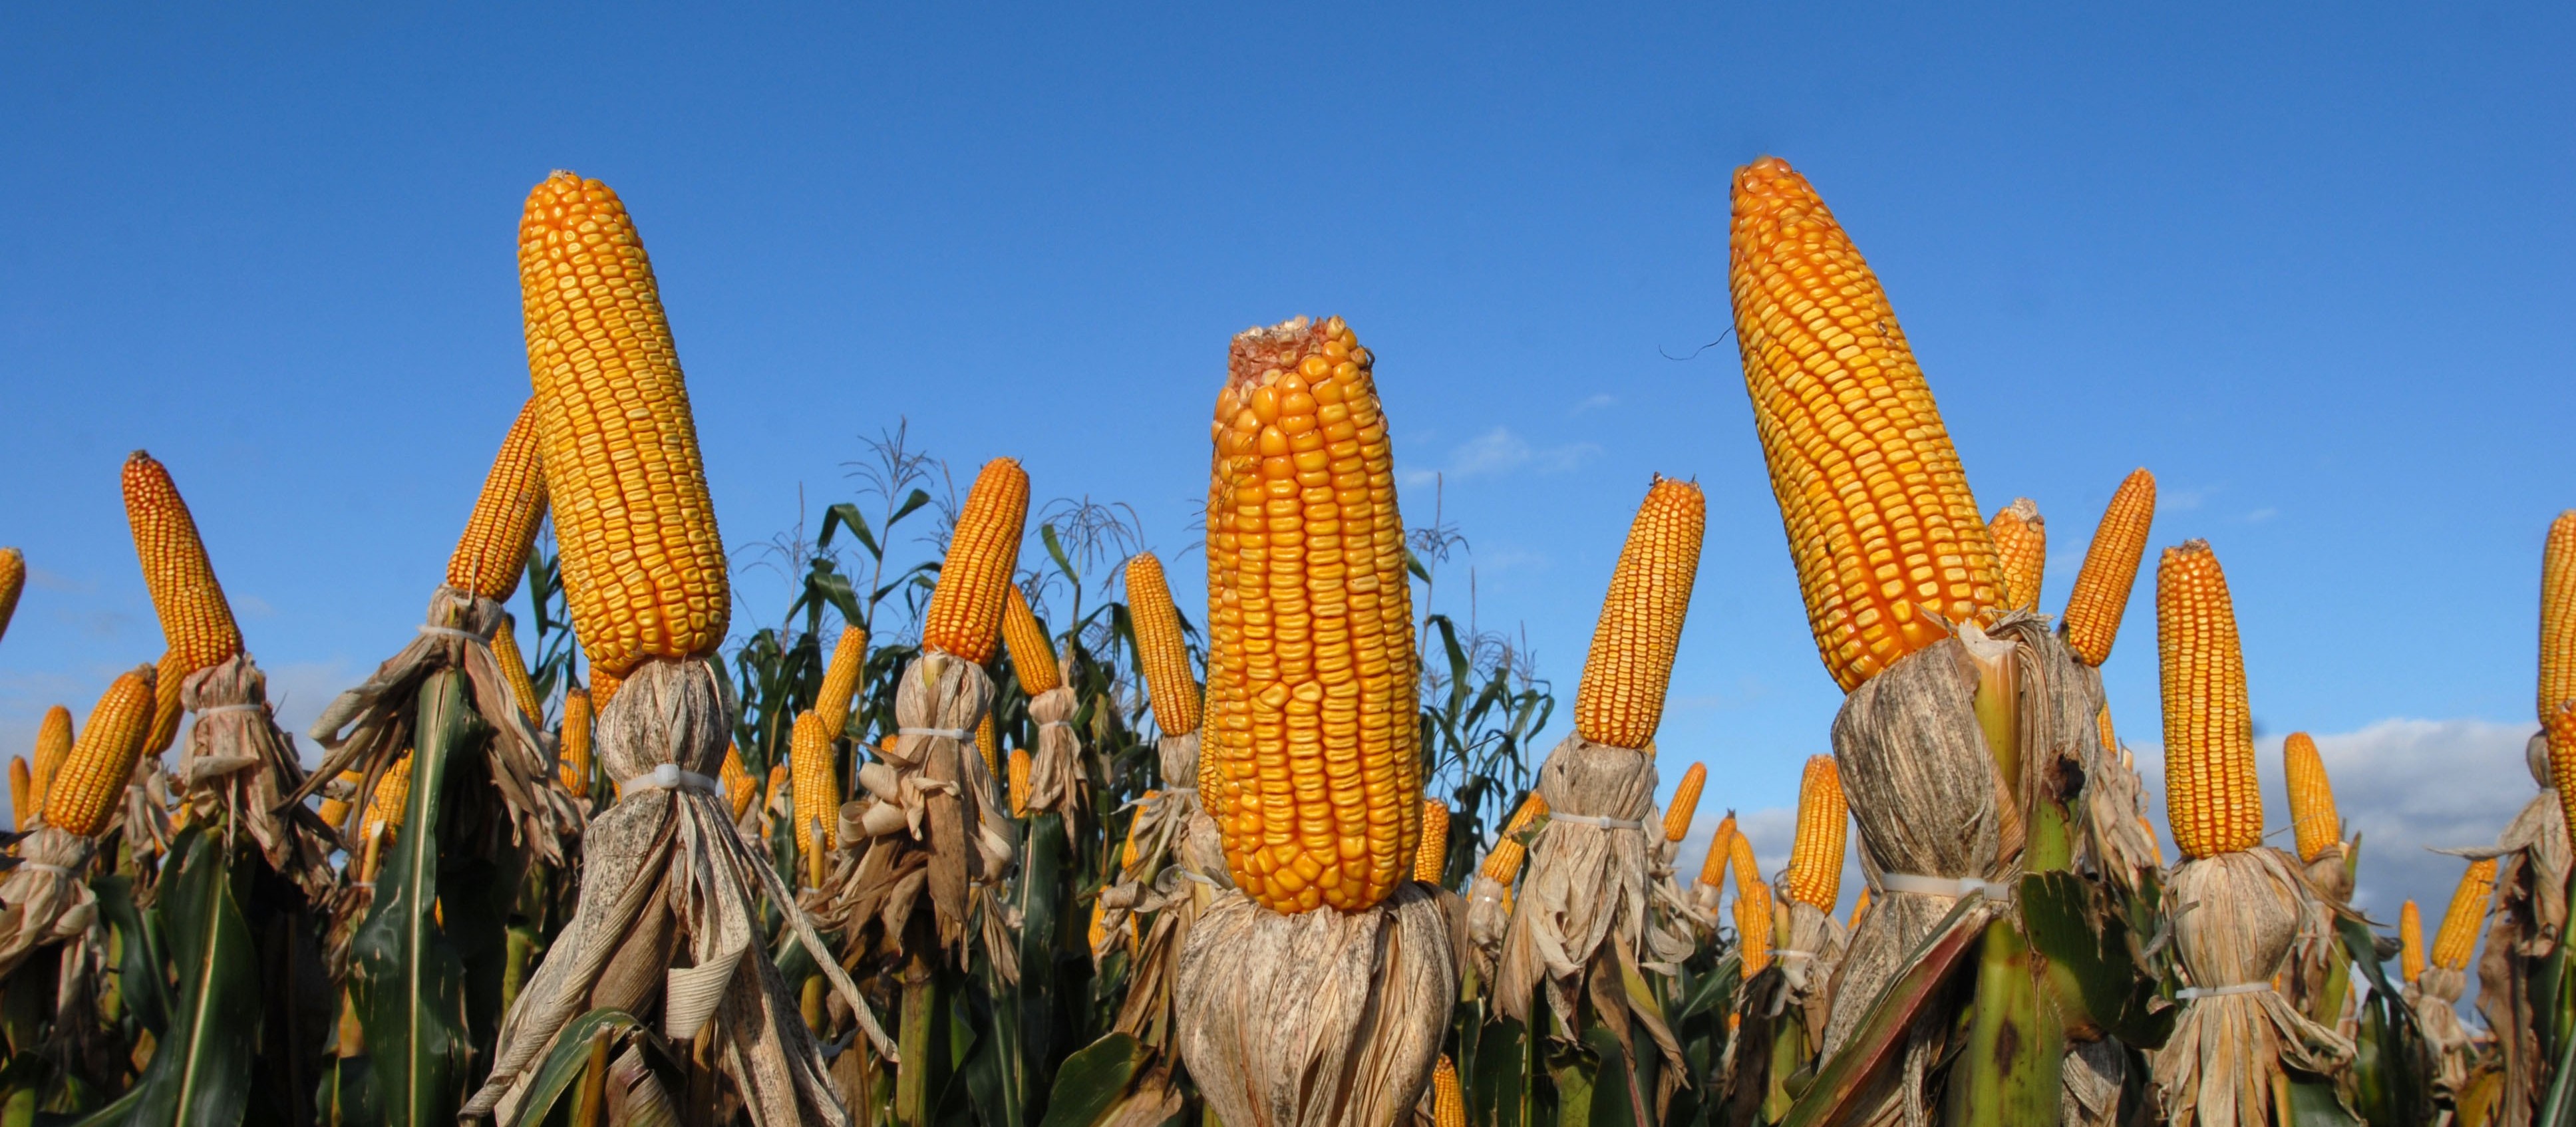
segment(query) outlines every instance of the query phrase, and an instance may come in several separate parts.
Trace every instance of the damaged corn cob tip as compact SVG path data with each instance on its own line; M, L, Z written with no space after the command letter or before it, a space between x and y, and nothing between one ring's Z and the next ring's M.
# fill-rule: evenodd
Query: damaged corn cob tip
M166 468L139 449L125 462L122 473L122 492L136 551L165 640L166 651L157 673L155 715L143 753L157 755L169 747L181 718L180 691L189 675L243 653L244 643L189 509Z
M2064 636L2068 646L2083 664L2098 667L2107 660L2118 632L2148 538L2156 504L2156 483L2150 471L2140 468L2132 472L2117 489L2101 519L2071 593L2064 616Z
M1413 874L1416 881L1439 885L1446 869L1450 815L1447 805L1427 796L1423 801L1421 837Z
M725 553L710 498L684 380L649 259L625 205L606 184L559 171L530 192L521 222L519 256L527 350L541 442L540 460L552 509L565 592L582 648L597 670L621 679L646 659L698 659L715 654L727 631L731 601ZM594 679L595 705L608 707Z
M1023 693L1032 698L1059 687L1062 683L1051 641L1017 586L1006 586L1000 630L1006 652Z
M1548 811L1544 798L1534 789L1504 827L1495 846L1480 865L1479 875L1508 888L1517 877L1526 856L1526 846L1520 836L1536 818Z
M2422 976L2426 966L2420 912L2416 901L2409 899L2401 907L2399 927L2400 935L2400 962L2403 981L2410 986Z
M2314 862L2329 848L2339 844L2341 826L2330 783L2316 745L2307 732L2294 732L2285 739L2283 747L2285 777L2293 822L2296 847L2302 862Z
M1677 785L1673 802L1665 814L1662 828L1664 839L1671 843L1678 843L1686 837L1692 822L1703 790L1707 773L1704 763L1695 762L1686 769Z
M69 709L59 703L48 709L39 727L32 766L35 806L41 809L54 781L74 746L74 731Z
M1287 915L1326 905L1351 913L1375 906L1411 874L1418 842L1421 788L1414 638L1404 527L1398 511L1388 428L1373 381L1373 358L1342 320L1300 318L1236 335L1211 425L1214 445L1207 530L1210 584L1209 730L1201 754L1218 762L1220 828L1234 881L1254 902Z
M2178 846L2187 858L2207 858L2260 845L2262 818L2244 666L2230 595L2221 568L2206 541L2195 539L2164 551L2158 573L2157 600L2168 817Z
M507 432L448 565L446 586L494 601L505 601L516 591L547 506L546 484L540 459L536 401L528 400Z
M26 572L23 554L17 547L0 548L0 638L4 638L23 590Z
M2545 543L2541 589L2540 632L2537 711L2540 722L2547 723L2567 701L2576 700L2576 509L2562 512L2551 524Z
M1697 880L1698 884L1714 889L1723 889L1731 856L1732 840L1737 833L1735 812L1730 809L1712 835L1708 852Z
M566 691L560 733L560 777L565 788L578 796L591 794L594 765L593 732L594 709L588 690L576 687Z
M1156 725L1168 736L1187 735L1199 729L1201 691L1191 669L1179 611L1171 595L1166 574L1157 556L1142 552L1128 561L1125 573L1127 601Z
M72 750L49 787L43 808L46 825L84 838L106 830L121 808L125 790L154 722L157 670L146 664L119 676L96 703Z
M1578 686L1575 713L1577 731L1588 741L1624 748L1646 748L1658 728L1704 540L1706 500L1696 484L1656 476L1636 515L1612 576Z
M837 738L844 734L854 700L861 686L870 638L865 627L845 625L838 637L824 675L814 709L827 736Z
M2034 612L2038 611L2046 558L2044 521L2033 501L2025 497L1998 511L1987 525L1997 551L1999 574L2006 609Z
M1805 903L1829 913L1838 901L1849 817L1835 759L1820 754L1807 760L1801 784L1796 837L1784 879L1784 890L1789 899Z
M958 517L923 624L923 645L980 665L991 659L1024 529L1029 493L1029 478L1016 460L997 457L983 466Z
M2457 971L2465 970L2476 945L2495 888L2497 864L2493 857L2473 861L2463 874L2429 953L2431 966Z
M1877 278L1809 183L1779 158L1765 157L1735 173L1729 280L1737 335L1753 412L1819 653L1838 686L1850 691L1906 655L1950 636L1943 623L1982 619L2002 602L1996 551L1930 392Z
M841 789L836 776L831 736L816 713L809 709L799 713L793 723L789 759L795 840L800 854L819 847L827 850L837 845L837 811L841 803Z

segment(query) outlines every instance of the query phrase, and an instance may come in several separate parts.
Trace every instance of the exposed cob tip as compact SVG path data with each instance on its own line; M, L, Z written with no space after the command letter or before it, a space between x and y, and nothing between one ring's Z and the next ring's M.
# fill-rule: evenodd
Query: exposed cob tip
M0 547L0 638L4 638L23 590L26 572L23 553L16 547Z
M1016 585L1005 585L1000 630L1005 649L1023 693L1032 698L1061 686L1062 682L1053 645L1044 627L1036 618L1024 595Z
M2046 556L2045 523L2035 503L2025 496L1997 512L1988 525L1998 556L1999 576L2007 609L2035 612L2039 609Z
M2465 970L2472 954L2495 888L2497 865L2494 857L2472 861L2462 876L2429 954L2431 966L2456 971Z
M2186 858L2205 858L2258 846L2261 840L2262 814L2243 659L2230 596L2220 564L2205 540L2194 539L2163 552L2158 573L2157 601L2168 818L2177 843Z
M1847 800L1840 783L1836 761L1831 756L1817 755L1807 760L1802 779L1795 841L1783 881L1786 897L1829 913L1838 901L1849 818Z
M47 794L43 808L46 825L80 836L91 836L105 829L118 811L132 773L154 721L157 669L145 664L119 676L98 701Z
M361 840L372 839L381 834L391 834L399 831L406 821L415 757L412 749L405 749L392 765L381 775L362 822Z
M1447 863L1450 814L1446 804L1425 796L1423 803L1421 835L1413 877L1417 881L1436 884L1441 882Z
M1123 573L1129 610L1155 722L1165 735L1178 736L1196 732L1200 725L1201 688L1191 670L1181 618L1170 591L1167 573L1156 555L1141 552L1129 560Z
M2563 703L2576 699L2576 509L2560 513L2550 525L2544 548L2540 611L2537 716L2546 724Z
M2421 976L2426 967L2420 912L2416 901L2410 899L2403 902L2400 914L2400 964L2403 981L2409 985L2414 984Z
M1578 686L1575 713L1577 731L1588 741L1626 748L1645 749L1657 731L1696 574L1705 532L1705 499L1696 484L1656 475L1636 514L1614 570Z
M2341 824L2328 776L2313 738L2307 732L2294 732L2285 739L2283 747L2284 769L2293 823L2296 847L2302 862L2313 862L2340 841Z
M2066 643L2081 662L2098 667L2107 660L2118 632L2147 543L2156 505L2156 484L2153 475L2144 467L2134 470L2116 490L2099 523L2069 597L2063 626Z
M1457 1069L1449 1056L1444 1054L1439 1057L1434 1069L1431 1091L1433 1112L1432 1127L1465 1127L1467 1120L1466 1106Z
M540 456L536 403L532 398L524 405L505 435L448 566L445 585L487 599L506 601L518 587L537 532L546 514L547 492Z
M1664 815L1663 834L1667 843L1678 843L1686 836L1695 817L1696 809L1704 788L1707 772L1704 762L1694 762L1685 771L1677 785L1673 802Z

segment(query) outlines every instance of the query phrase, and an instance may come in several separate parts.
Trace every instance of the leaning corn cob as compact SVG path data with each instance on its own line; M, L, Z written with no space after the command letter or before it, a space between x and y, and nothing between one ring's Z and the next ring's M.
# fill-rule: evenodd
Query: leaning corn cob
M532 725L542 725L544 711L522 653L516 643L514 618L505 613L491 641L491 650L510 688L516 704Z
M836 813L841 803L841 789L835 776L830 733L824 727L819 716L810 709L797 714L791 735L790 764L795 838L800 855L816 850L817 837L826 851L836 845Z
M559 171L531 192L521 221L519 254L527 346L542 444L541 459L556 530L567 597L578 635L592 664L614 677L626 677L642 660L699 658L713 655L725 636L730 608L726 559L707 487L685 385L648 257L624 206L608 185Z
M52 783L74 746L74 732L69 709L57 703L49 708L40 725L36 741L32 767L36 806L41 810Z
M449 564L446 585L493 601L506 601L517 588L547 506L546 484L539 453L538 404L533 398L526 403L505 436Z
M1787 897L1829 912L1838 901L1849 815L1835 760L1831 756L1817 755L1807 761L1802 779L1796 837L1784 882Z
M2045 566L2045 524L2034 503L2028 498L2016 498L2011 505L1998 511L1988 524L1989 534L1994 539L2005 605L2010 609L2037 612Z
M1027 799L1033 762L1031 755L1025 748L1014 747L1009 751L1007 764L1008 800L1013 818L1024 818L1028 816Z
M827 737L838 738L844 735L853 703L863 680L869 636L864 626L846 625L840 632L824 676L814 708Z
M591 793L593 773L593 705L588 691L577 687L566 692L560 733L561 773L563 786L576 795L585 796Z
M1006 588L1000 632L1013 669L1024 694L1033 698L1062 684L1052 644L1017 586L1010 586Z
M1386 421L1373 383L1371 356L1341 319L1295 320L1237 335L1214 419L1216 453L1208 527L1211 604L1210 714L1218 721L1204 750L1219 762L1223 838L1234 881L1255 901L1284 914L1325 905L1356 912L1380 902L1410 870L1418 842L1421 792L1409 580Z
M2465 969L2474 950L2494 890L2497 865L2492 857L2472 862L2462 877L2429 953L2431 966L2457 971Z
M396 761L387 769L379 780L362 823L362 839L375 837L379 832L391 833L399 830L406 820L414 760L413 751L406 749Z
M924 617L923 644L979 665L991 659L1025 524L1029 490L1028 476L1015 459L997 458L984 465L956 522L933 596Z
M2420 979L2426 967L2420 913L2416 901L2409 899L2401 907L2399 930L2401 943L2401 972L2404 983L2411 985Z
M2064 631L2067 644L2082 663L2097 667L2107 660L2118 632L2148 538L2156 503L2156 486L2152 473L2141 467L2130 474L2118 488L2102 516L2072 590L2064 616Z
M1413 876L1416 881L1436 884L1441 882L1446 866L1450 815L1447 806L1437 800L1426 797L1423 801L1422 830Z
M720 769L721 785L734 819L739 821L761 796L760 781L749 773L741 757L737 746L729 742Z
M1165 735L1186 735L1199 729L1200 689L1191 669L1178 609L1171 595L1163 566L1152 553L1141 553L1129 560L1125 575L1129 613L1156 723Z
M1772 891L1761 876L1747 837L1739 830L1729 838L1730 863L1734 870L1737 895L1734 910L1738 933L1742 975L1749 979L1769 965L1773 923Z
M1543 797L1533 789L1505 825L1495 845L1481 864L1479 874L1507 888L1517 877L1526 856L1526 846L1520 838L1521 833L1538 817L1547 813L1547 806Z
M14 547L0 548L0 637L4 637L23 590L25 575L24 557L20 550Z
M2562 512L2552 523L2545 543L2541 592L2538 703L2538 718L2545 723L2569 700L2576 700L2576 509Z
M1694 762L1685 771L1677 786L1673 801L1664 818L1663 834L1666 841L1677 843L1686 837L1695 815L1696 807L1703 791L1707 772L1704 763Z
M1139 857L1138 834L1144 823L1141 808L1150 806L1159 799L1161 792L1157 789L1148 789L1141 794L1136 803L1140 808L1137 815L1130 817L1121 847L1119 865L1121 870L1132 869Z
M1704 539L1706 500L1696 484L1656 477L1637 513L1614 571L1579 682L1575 712L1577 730L1586 740L1623 748L1646 748L1658 728Z
M157 673L157 710L143 753L157 755L168 748L181 718L180 691L189 675L242 653L243 641L188 508L165 467L138 449L127 459L122 472L123 495L136 550L168 649Z
M1737 831L1735 814L1730 810L1713 834L1697 883L1712 889L1722 889L1726 879L1731 853L1731 841Z
M1870 906L1871 898L1869 890L1865 885L1858 893L1846 929L1846 933L1856 933L1865 910Z
M147 664L119 676L95 706L69 755L49 787L43 811L46 825L80 836L88 837L104 830L122 805L126 787L154 721L157 671Z
M2187 858L2207 858L2261 844L2262 808L2258 788L2244 667L2232 605L2221 567L2206 541L2194 539L2163 553L2158 574L2157 601L2169 821L2178 845Z
M2286 738L2283 748L2285 776L2298 854L2303 862L2313 862L2330 847L2340 842L2340 822L2329 780L2313 739L2306 732L2294 732Z
M1958 622L1981 617L2002 602L1995 549L1926 382L1874 274L1807 181L1778 158L1766 157L1736 172L1730 282L1740 350L1757 427L1820 654L1837 683L1849 691L1904 656L1950 635L1931 615Z

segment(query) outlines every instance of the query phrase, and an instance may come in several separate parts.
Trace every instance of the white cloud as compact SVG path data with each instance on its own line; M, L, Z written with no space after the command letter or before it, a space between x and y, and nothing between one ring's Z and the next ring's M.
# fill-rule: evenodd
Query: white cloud
M1573 409L1571 413L1577 415L1593 410L1606 408L1617 405L1619 400L1616 396L1606 393L1597 393L1580 401Z
M1407 487L1428 487L1438 480L1456 483L1483 477L1494 477L1529 468L1541 473L1562 473L1576 468L1601 451L1592 443L1576 443L1538 449L1507 427L1498 426L1452 449L1439 470L1409 469L1399 475L1400 483Z
M2253 510L2245 515L2244 519L2246 523L2263 523L2271 520L2279 515L2279 508L2267 506Z

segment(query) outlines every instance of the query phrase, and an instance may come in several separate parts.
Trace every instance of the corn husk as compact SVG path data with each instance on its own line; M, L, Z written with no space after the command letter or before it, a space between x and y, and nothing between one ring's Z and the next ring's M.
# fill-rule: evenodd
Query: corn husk
M114 826L136 856L162 856L167 854L174 830L170 813L176 802L171 776L159 756L143 756L136 764L127 786L122 809Z
M2500 1122L2523 1123L2533 1117L2554 1063L2543 1055L2532 999L2532 975L2554 952L2564 932L2567 908L2564 889L2569 865L2568 835L2557 791L2549 786L2546 735L2535 734L2527 745L2527 762L2540 789L2489 849L2459 851L2473 858L2491 856L2498 860L2498 908L2478 957L2479 996L2477 1007L2496 1039L2502 1082L2499 1097L2504 1109Z
M2295 859L2275 849L2258 848L2187 861L2176 869L2167 888L2175 949L2191 986L2207 989L2264 984L2252 992L2185 999L2169 1041L2153 1057L2155 1078L2170 1123L2177 1127L2268 1127L2273 1121L2274 1080L2286 1066L2322 1075L2340 1068L2352 1058L2353 1044L2333 1030L2307 1018L2270 986L2312 917L2308 887Z
M2091 750L2082 757L2084 820L2078 863L2133 891L2147 874L2163 868L2159 848L2145 816L2149 813L2143 782L2131 758L2122 748L2101 746L2097 728L2088 744ZM2063 665L2053 667L2051 680L2082 710L2098 716L2106 701L2098 669L2073 660L2062 641L2052 636L2048 645L2039 648L2067 657Z
M48 826L39 826L18 842L18 863L0 877L0 979L5 979L29 959L50 946L82 937L96 921L97 901L85 878L96 844L90 839Z
M1156 1049L1169 1045L1177 1018L1172 1007L1181 953L1195 924L1221 891L1231 887L1215 825L1202 810L1194 787L1166 788L1137 803L1129 835L1136 854L1101 895L1104 944L1093 952L1096 965L1118 946L1129 947L1127 992L1113 1027ZM1196 779L1200 736L1195 733L1162 737L1158 743L1161 777L1167 780ZM1194 839L1212 848L1193 849Z
M1565 1020L1575 1014L1586 970L1607 944L1637 957L1648 918L1650 839L1661 840L1652 802L1658 779L1652 757L1644 751L1594 743L1573 732L1556 747L1540 769L1537 787L1549 810L1531 842L1521 888L1508 919L1493 980L1495 1006L1500 1013L1527 1023L1535 990L1545 988L1552 1013ZM1605 818L1635 825L1611 827L1568 818Z
M1413 1107L1431 1076L1457 992L1448 920L1439 902L1419 885L1407 881L1380 904L1355 914L1324 907L1290 916L1276 914L1233 889L1219 895L1197 922L1182 950L1178 980L1179 1052L1208 1107L1228 1127L1322 1127L1393 1124Z
M1773 963L1781 969L1784 991L1780 1003L1800 1011L1807 1039L1807 1051L1811 1057L1821 1051L1832 1011L1833 983L1849 939L1843 924L1826 911L1804 902L1787 898L1785 894L1774 899L1776 904L1786 904L1784 916L1776 928L1782 942L1772 952Z
M258 844L266 864L295 883L313 905L327 904L336 896L339 881L328 861L334 832L314 812L287 797L304 789L307 779L290 738L277 727L265 694L265 679L248 654L241 654L189 675L181 687L181 705L196 716L175 772L182 802L193 822L213 822L220 818Z
M1037 695L1028 702L1029 717L1037 726L1037 745L1032 754L1029 792L1023 804L1030 813L1053 812L1062 815L1061 823L1070 847L1076 840L1075 814L1082 808L1085 785L1080 757L1080 742L1071 722L1079 707L1071 686L1060 686ZM1165 778L1191 778L1196 776L1169 776Z
M2429 966L2403 994L2435 1058L2436 1070L2433 1080L2435 1093L2446 1101L2459 1095L2468 1077L2471 1038L2456 1009L2466 985L2465 972L2443 966Z

